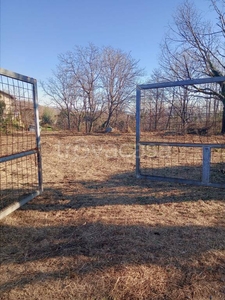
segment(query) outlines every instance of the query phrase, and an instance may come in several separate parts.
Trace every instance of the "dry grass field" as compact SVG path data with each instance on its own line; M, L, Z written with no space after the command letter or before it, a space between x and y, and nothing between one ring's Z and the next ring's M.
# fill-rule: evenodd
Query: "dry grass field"
M179 299L212 300L225 299L225 190L221 189L181 185L170 183L148 181L135 178L135 134L114 134L76 135L55 132L42 134L42 144L44 183L45 192L0 222L1 244L0 300L34 299L99 300L172 300Z

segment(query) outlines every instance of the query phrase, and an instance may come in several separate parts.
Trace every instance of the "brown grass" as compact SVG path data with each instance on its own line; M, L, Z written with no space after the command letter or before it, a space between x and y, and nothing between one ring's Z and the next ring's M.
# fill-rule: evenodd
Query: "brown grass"
M162 300L183 299L210 300L225 299L225 213L224 190L147 181L135 178L134 135L104 134L81 136L62 133L46 133L42 135L45 193L1 221L1 250L0 299L63 299L90 300L155 299Z

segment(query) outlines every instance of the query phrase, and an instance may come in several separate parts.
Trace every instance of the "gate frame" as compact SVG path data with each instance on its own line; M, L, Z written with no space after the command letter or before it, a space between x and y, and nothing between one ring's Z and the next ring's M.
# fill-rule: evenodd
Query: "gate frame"
M3 68L0 68L0 74L9 78L17 80L28 83L32 85L33 100L34 120L35 124L36 144L36 148L6 156L0 157L0 163L23 157L34 154L36 154L37 160L37 168L38 172L37 176L38 182L38 189L29 195L19 200L8 206L0 211L0 220L19 208L43 192L43 185L42 168L41 145L40 133L39 120L38 101L37 86L37 80L33 78L26 76L7 70Z
M187 143L165 142L145 142L141 141L140 126L141 95L141 90L147 90L159 88L163 88L181 86L199 84L212 83L216 83L225 82L225 76L220 77L203 78L188 80L168 82L164 82L149 84L142 84L136 86L136 177L146 179L158 181L170 182L188 184L200 186L204 186L221 188L225 188L225 184L215 183L210 182L210 171L211 149L214 148L225 148L225 144L219 144ZM203 152L202 173L202 181L170 177L156 176L149 175L141 173L140 162L140 145L159 146L165 146L188 147L201 147Z

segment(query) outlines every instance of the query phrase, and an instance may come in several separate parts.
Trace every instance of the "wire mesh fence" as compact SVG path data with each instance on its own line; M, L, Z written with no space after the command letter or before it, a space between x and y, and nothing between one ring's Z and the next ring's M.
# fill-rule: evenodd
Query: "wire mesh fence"
M211 78L178 82L172 82L144 85L137 86L136 141L136 173L138 177L143 177L158 180L172 181L211 186L225 187L225 140L224 135L225 131L224 106L222 99L221 88L221 82L225 81L225 77Z
M37 91L36 80L25 76L2 69L0 69L0 218L5 216L40 193L42 190L42 180L40 142L40 137L37 104Z
M141 163L143 174L147 175L156 176L161 176L175 178L189 179L191 178L194 180L201 180L202 153L201 148L186 147L174 146L164 146L159 145L155 146L141 146Z

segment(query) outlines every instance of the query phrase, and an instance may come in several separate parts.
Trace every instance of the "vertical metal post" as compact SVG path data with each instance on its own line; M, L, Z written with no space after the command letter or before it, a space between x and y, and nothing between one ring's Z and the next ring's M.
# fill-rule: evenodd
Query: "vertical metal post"
M136 177L139 178L140 176L140 118L141 96L141 91L139 87L137 85L136 90Z
M203 146L203 157L202 174L202 183L207 184L210 182L210 170L211 154L211 147L207 146Z
M39 118L38 104L37 99L38 99L37 90L37 82L35 79L35 81L33 84L33 102L34 106L35 122L35 126L37 151L37 155L38 171L38 175L39 191L42 192L43 190L43 185L42 168L41 149L40 133Z

